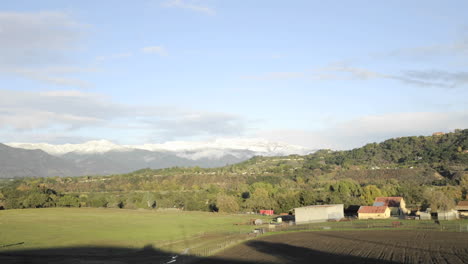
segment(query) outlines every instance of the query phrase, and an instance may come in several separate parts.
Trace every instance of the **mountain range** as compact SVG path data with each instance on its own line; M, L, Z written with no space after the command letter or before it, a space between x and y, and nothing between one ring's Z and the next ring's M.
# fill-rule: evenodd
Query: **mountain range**
M217 167L240 162L255 156L281 156L293 154L305 155L314 151L303 147L259 139L219 139L211 142L192 142L176 141L159 144L129 145L121 145L105 140L90 141L80 144L67 144L57 145L45 143L12 143L0 144L0 178L30 177L67 176L96 175L104 175L120 173L125 173L144 168L150 168L157 169L177 166L182 167L194 166L205 167Z

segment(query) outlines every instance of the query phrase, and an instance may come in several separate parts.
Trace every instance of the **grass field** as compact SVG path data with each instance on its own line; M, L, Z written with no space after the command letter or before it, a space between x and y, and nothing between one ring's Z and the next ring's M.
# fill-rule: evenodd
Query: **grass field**
M246 223L253 216L245 215L232 215L203 212L179 212L140 210L108 209L93 208L47 208L43 209L0 210L0 247L24 242L24 244L0 248L1 251L10 250L78 246L112 246L138 248L151 244L155 247L178 251L189 243L207 243L207 241L199 241L198 237L204 233L244 233L254 228L248 225L235 225L235 223Z

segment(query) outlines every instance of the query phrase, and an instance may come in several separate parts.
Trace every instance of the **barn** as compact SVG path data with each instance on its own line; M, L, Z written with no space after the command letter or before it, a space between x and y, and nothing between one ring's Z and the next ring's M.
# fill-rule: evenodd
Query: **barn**
M385 219L390 217L391 211L388 206L361 206L358 211L358 218L361 219Z
M376 197L373 206L388 206L391 212L391 215L396 216L401 216L408 213L408 211L406 208L406 204L403 198L404 197Z
M299 224L313 222L320 222L330 220L338 220L344 218L344 204L333 204L331 205L314 205L296 208L294 210L295 214L295 218L296 224Z

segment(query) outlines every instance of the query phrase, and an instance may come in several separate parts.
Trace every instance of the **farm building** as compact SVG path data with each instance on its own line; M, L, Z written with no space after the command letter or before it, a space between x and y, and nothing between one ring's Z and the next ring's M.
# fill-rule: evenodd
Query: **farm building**
M408 209L406 209L406 204L403 198L404 197L376 197L373 206L385 206L389 207L392 216L401 216L408 213Z
M384 219L389 218L391 214L390 210L388 206L361 206L359 210L358 211L358 218L361 219Z
M455 210L450 210L446 211L437 211L437 219L440 220L454 220L458 219L458 212Z
M260 210L259 213L263 215L272 215L274 214L274 210Z
M468 217L468 201L460 201L455 208L455 210L457 210L460 217Z
M432 218L431 213L426 211L424 212L423 210L422 212L418 211L417 213L416 211L416 216L419 216L419 219L422 220L431 220Z
M458 212L455 210L450 210L444 211L440 210L436 211L432 211L431 208L427 208L425 212L421 212L419 211L416 213L417 217L418 215L420 220L454 220L458 219Z
M294 209L295 213L295 218L296 224L306 223L311 222L317 222L331 220L338 220L344 218L344 204L334 204L332 205L314 205L297 208Z

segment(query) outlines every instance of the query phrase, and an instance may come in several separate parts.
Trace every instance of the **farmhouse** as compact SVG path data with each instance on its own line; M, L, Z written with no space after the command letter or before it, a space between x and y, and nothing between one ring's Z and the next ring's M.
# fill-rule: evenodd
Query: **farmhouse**
M460 217L468 217L468 201L460 201L455 208L455 210L457 210Z
M401 216L407 213L408 211L406 208L406 204L403 198L404 197L376 197L373 206L388 206L391 212L392 217L393 216Z
M311 222L318 222L330 220L338 220L344 218L344 204L333 204L331 205L314 205L297 208L294 209L295 213L295 218L296 224L306 223Z
M358 218L361 219L384 219L389 218L391 214L388 206L361 206L359 210L358 211Z

